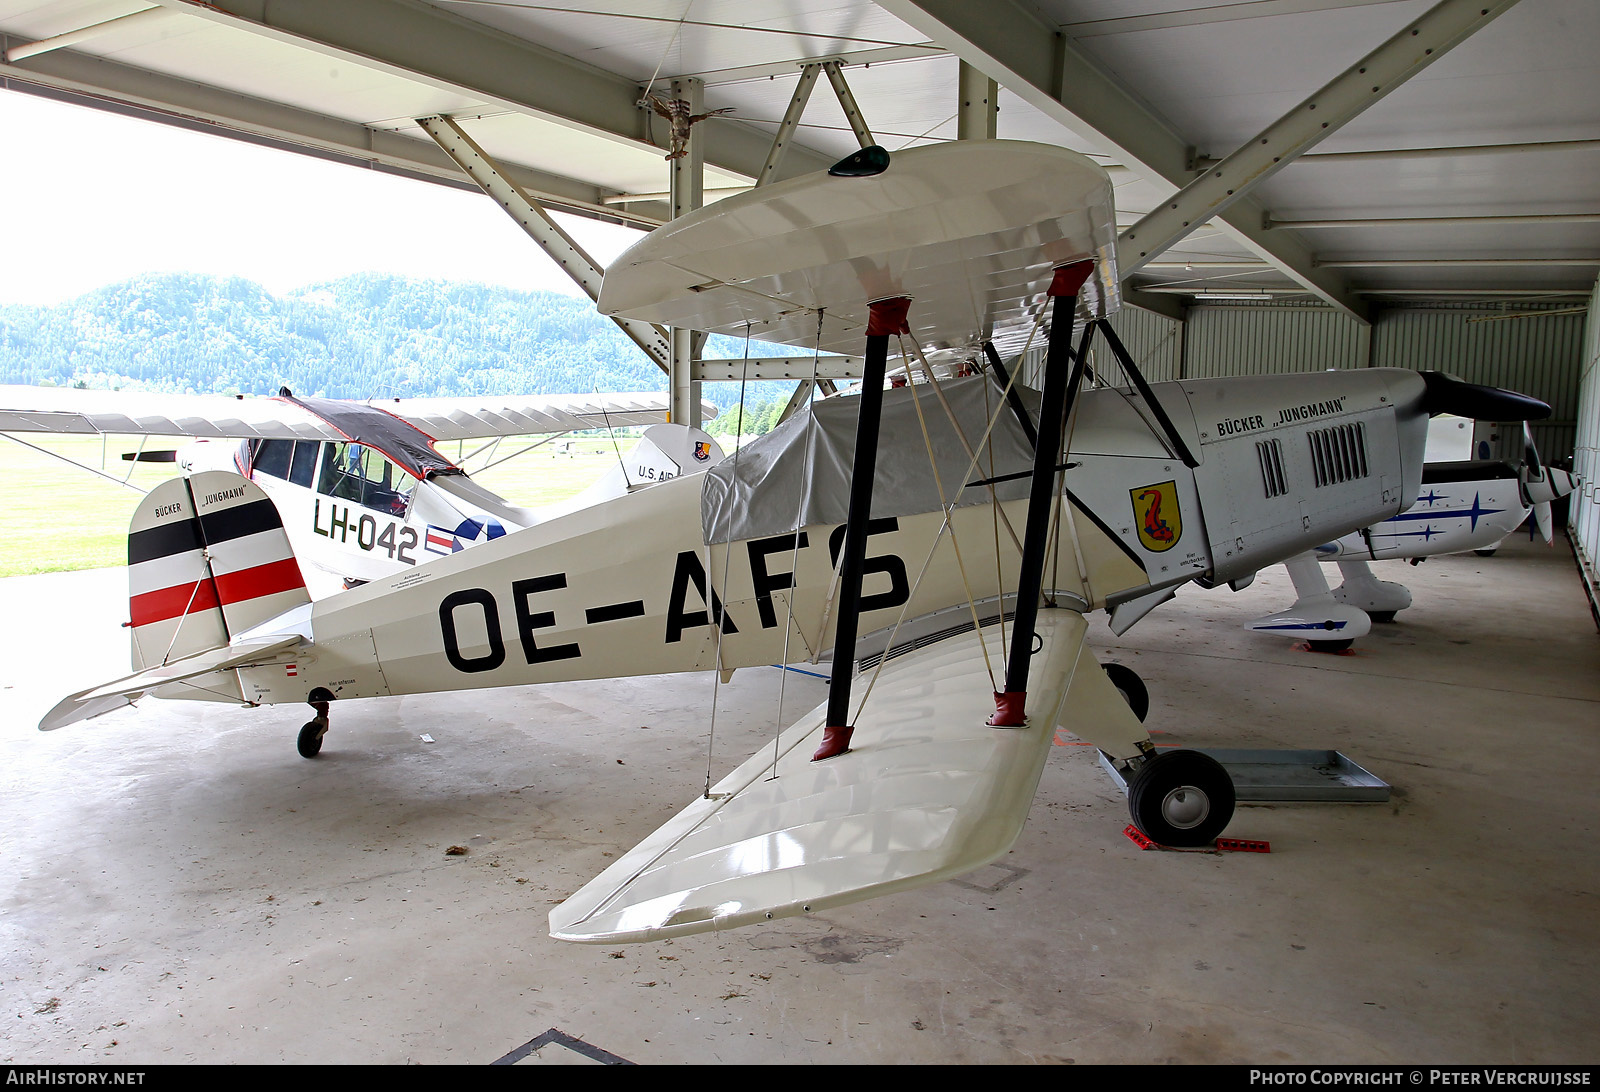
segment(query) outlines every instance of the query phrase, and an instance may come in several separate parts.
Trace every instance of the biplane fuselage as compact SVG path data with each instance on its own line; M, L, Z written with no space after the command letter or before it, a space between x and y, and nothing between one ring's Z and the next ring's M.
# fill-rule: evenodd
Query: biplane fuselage
M294 657L237 670L237 695L255 703L300 702L314 686L345 698L796 662L821 657L833 646L832 590L844 525L825 523L708 545L701 500L708 478L698 475L623 496L312 604L308 648ZM1153 389L1200 463L1192 470L1165 448L1124 391L1086 391L1076 413L1065 481L1068 496L1046 569L1053 598L1086 611L1203 577L1227 581L1398 512L1414 498L1421 465L1421 437L1414 408L1422 387L1413 372L1375 371L1268 379L1213 380L1158 385ZM859 614L862 634L886 631L903 619L970 625L971 613L953 611L970 596L995 615L1014 592L1019 549L1006 526L1020 527L1024 500L998 498L952 508L947 535L943 508L873 517ZM216 697L233 680L205 677L155 691L162 696ZM763 457L767 442L758 440L722 467ZM888 396L903 401L920 396L910 387Z

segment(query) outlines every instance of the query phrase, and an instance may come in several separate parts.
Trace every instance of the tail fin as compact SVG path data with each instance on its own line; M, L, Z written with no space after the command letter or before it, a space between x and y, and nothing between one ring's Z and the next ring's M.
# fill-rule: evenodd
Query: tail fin
M208 471L166 481L145 497L134 514L129 533L130 614L133 642L133 666L137 672L227 644L232 637L311 600L274 503L263 490L241 476L224 471Z

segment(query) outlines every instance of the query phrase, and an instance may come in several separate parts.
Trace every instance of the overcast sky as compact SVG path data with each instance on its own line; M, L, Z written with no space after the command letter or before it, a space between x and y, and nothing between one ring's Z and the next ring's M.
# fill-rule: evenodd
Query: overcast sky
M488 197L252 145L0 90L0 145L8 149L6 168L0 172L0 303L49 304L143 272L191 272L246 277L279 295L307 284L366 270L580 294L573 284ZM558 217L600 263L607 263L638 233L571 217Z

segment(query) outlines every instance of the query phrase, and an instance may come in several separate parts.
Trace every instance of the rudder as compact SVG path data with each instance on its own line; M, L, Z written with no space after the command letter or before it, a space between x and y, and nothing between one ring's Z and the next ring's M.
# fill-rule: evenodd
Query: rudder
M142 670L227 644L235 636L311 600L276 507L262 489L237 474L210 470L164 482L145 497L134 514L129 533L130 618L134 670Z

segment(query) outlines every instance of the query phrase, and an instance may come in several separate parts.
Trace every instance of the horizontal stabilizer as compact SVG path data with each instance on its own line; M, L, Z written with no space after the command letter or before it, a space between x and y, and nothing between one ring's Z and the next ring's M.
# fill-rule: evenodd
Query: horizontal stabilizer
M40 721L40 731L50 731L118 709L163 686L213 672L266 662L279 653L297 649L305 640L298 634L277 634L243 641L230 647L212 649L71 695L60 702Z
M1025 729L996 729L985 724L995 705L978 635L969 631L887 662L857 723L851 752L819 763L809 760L824 729L825 705L810 713L724 780L550 913L551 936L564 940L599 943L661 939L820 910L952 877L994 860L1011 846L1024 824L1073 675L1090 670L1108 693L1098 664L1084 648L1085 620L1070 610L1046 610L1038 619L1043 648L1034 654ZM999 628L983 629L991 660L1001 667Z

